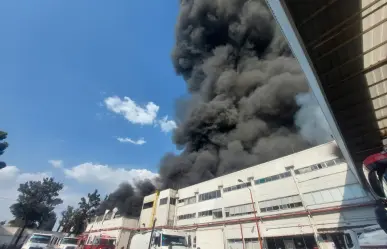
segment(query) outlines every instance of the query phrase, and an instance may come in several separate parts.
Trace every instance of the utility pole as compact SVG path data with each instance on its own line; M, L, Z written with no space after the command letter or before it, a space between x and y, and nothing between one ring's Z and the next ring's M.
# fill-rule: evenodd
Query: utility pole
M148 249L152 248L151 247L153 236L154 231L156 222L157 219L155 218L153 222L151 233L150 240L149 242Z
M250 187L247 186L248 189L250 193L251 203L253 207L254 216L257 230L258 236L258 241L260 244L260 248L263 249L262 236L261 238L260 230L258 222L258 218L256 214L255 204L253 198L252 192L250 188ZM238 179L238 182L244 183L243 182L241 179Z

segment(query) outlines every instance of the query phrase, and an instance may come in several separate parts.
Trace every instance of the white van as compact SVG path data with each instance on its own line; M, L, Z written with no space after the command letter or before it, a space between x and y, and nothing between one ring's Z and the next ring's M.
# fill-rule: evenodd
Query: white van
M52 234L33 233L29 239L23 244L22 249L53 249L55 248L55 244L60 238Z
M77 245L77 238L73 237L64 237L58 242L56 248L59 249L76 249Z

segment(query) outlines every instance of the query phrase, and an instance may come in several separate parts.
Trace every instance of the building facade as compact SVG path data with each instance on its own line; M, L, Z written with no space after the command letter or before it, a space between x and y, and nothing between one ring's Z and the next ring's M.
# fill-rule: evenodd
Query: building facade
M94 218L87 226L83 235L84 242L82 243L85 245L98 245L101 238L104 238L108 241L106 242L114 244L116 249L125 249L129 247L130 240L135 233L138 226L138 219L125 217L119 215L114 212L110 212L105 215L99 216Z
M139 226L143 228L148 228L152 226L153 221L156 217L156 227L167 227L186 232L190 247L204 249L227 248L260 248L260 243L264 247L270 249L290 249L323 248L345 248L342 233L345 229L351 229L360 232L363 227L376 224L372 197L363 189L356 175L341 156L337 154L337 146L335 142L331 142L233 173L191 186L176 190L168 189L145 197L140 219Z

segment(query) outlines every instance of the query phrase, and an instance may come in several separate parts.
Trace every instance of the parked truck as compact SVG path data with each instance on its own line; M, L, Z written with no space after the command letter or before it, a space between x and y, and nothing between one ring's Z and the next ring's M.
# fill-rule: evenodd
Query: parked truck
M344 236L345 245L347 249L372 249L387 248L387 235L382 228L378 225L369 226L364 228L362 233L358 237L358 234L351 230L345 230L343 238Z
M148 249L150 244L152 249L184 249L188 248L186 241L185 233L172 230L168 229L158 229L153 232L149 230L144 231L122 230L117 237L109 236L103 233L99 234L90 234L87 236L83 236L79 237L78 244L78 249Z
M140 232L135 234L132 239L128 249L148 249L150 242L151 248L164 249L184 249L188 248L186 241L185 233L180 232L171 230L162 229L160 230L155 230L152 237L152 231Z

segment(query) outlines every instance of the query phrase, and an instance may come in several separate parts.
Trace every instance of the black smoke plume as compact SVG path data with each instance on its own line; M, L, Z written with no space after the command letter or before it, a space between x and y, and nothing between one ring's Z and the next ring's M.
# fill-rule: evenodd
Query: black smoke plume
M176 72L184 78L191 97L178 100L176 108L178 127L174 132L173 141L182 151L180 155L166 154L160 164L160 174L161 188L179 188L197 183L260 163L296 152L314 145L331 140L329 129L314 98L309 92L306 79L297 61L293 56L274 18L263 0L180 0L180 10L176 27L176 43L171 55ZM142 197L155 191L149 180L145 186L141 185L137 186L137 192L128 184L122 184L101 206L101 210L111 209L116 206L127 215L138 216L141 209Z
M122 216L131 217L139 217L141 210L143 201L143 197L151 194L155 192L155 187L150 180L145 180L143 181L139 181L135 183L135 187L128 183L121 183L118 188L105 199L100 205L97 211L97 215L103 215L106 209L112 210L116 207L118 208L119 212Z
M309 91L306 79L297 61L293 56L274 18L263 0L181 0L176 32L176 43L172 53L172 59L176 72L184 78L191 97L178 101L177 116L179 123L173 137L174 143L183 150L180 155L168 154L161 160L160 175L164 188L178 188L190 185L276 158L296 152L322 142L304 138L303 134L310 134L309 130L304 130L302 120L296 121L296 116L307 120L309 115L313 115L314 109L303 111L301 115L296 115L305 101L299 104L296 97ZM313 123L305 129L314 129Z

